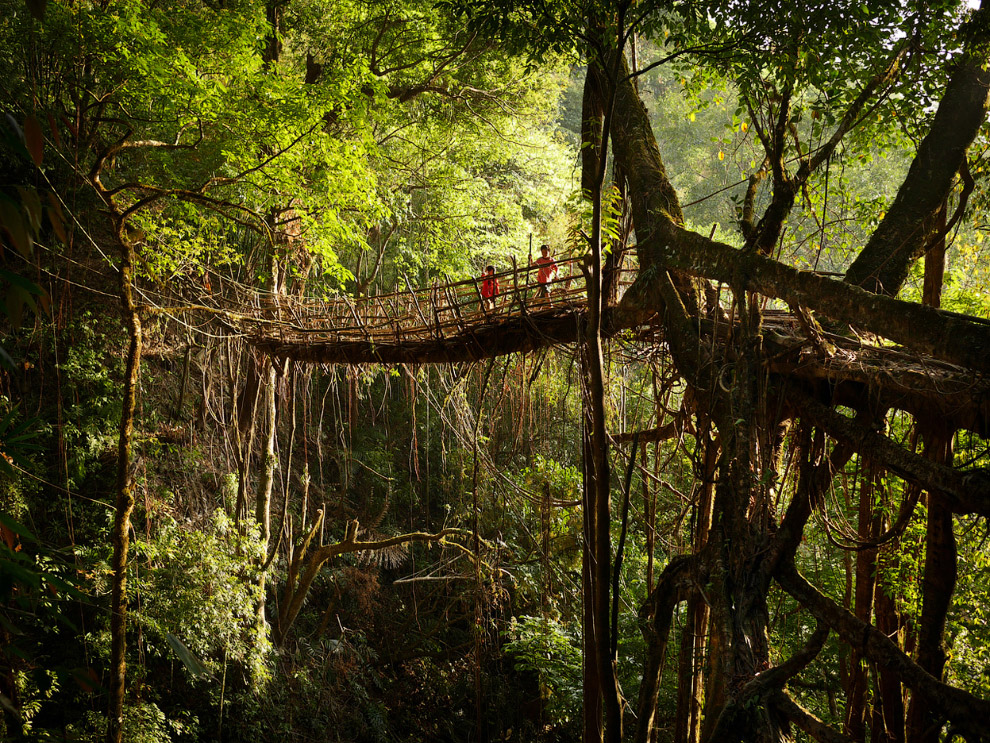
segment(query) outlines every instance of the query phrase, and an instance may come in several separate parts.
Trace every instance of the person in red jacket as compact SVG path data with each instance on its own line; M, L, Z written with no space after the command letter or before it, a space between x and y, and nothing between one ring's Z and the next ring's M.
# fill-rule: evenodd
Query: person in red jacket
M498 279L495 275L495 271L494 266L490 265L486 267L481 287L481 294L484 309L489 310L494 309L495 299L500 293L500 287Z
M537 296L538 300L550 303L550 285L557 276L558 272L558 268L556 263L550 256L550 250L549 245L543 244L540 249L542 255L534 261L534 265L539 266L537 274L537 281L538 287Z

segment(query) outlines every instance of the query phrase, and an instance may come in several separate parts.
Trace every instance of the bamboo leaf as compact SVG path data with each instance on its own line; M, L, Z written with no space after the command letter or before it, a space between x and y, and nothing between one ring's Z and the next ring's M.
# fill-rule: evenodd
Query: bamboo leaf
M15 719L20 720L20 713L19 711L8 697L0 693L0 705L15 717Z
M61 211L51 207L45 208L51 225L57 237L63 244L68 244L68 238L62 218Z
M43 159L44 140L40 125L36 117L33 114L26 117L24 123L23 130L26 146L31 158L37 167L41 167ZM29 8L31 7L31 3L29 3ZM43 4L42 6L42 15L43 13Z
M195 656L181 640L171 633L166 633L166 639L169 644L180 660L190 673L194 676L199 676L204 675L208 677L212 677L212 675L202 662Z
M18 187L17 190L24 208L27 214L31 229L36 233L40 230L41 225L42 207L40 198L37 192L33 188Z
M32 242L26 226L18 208L10 200L0 201L0 225L6 233L14 248L26 258L30 259Z

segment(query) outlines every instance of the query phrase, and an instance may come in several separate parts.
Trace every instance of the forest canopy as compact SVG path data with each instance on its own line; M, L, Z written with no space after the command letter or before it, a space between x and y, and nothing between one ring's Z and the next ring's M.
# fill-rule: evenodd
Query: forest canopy
M0 0L0 324L0 729L3 739L139 741L221 740L702 742L811 740L829 743L990 741L987 523L990 512L990 276L986 254L990 11L968 1L458 0Z

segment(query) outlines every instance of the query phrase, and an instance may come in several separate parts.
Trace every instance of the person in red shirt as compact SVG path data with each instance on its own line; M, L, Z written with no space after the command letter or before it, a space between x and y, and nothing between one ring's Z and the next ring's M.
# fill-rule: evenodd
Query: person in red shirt
M537 275L537 279L538 287L537 298L541 300L545 300L550 304L550 285L557 276L558 272L558 268L556 263L550 256L550 250L549 245L543 244L540 249L541 251L541 256L535 260L534 265L540 266Z
M481 294L484 309L489 310L494 309L495 299L500 293L500 287L499 282L495 274L494 266L490 265L486 267L481 287Z

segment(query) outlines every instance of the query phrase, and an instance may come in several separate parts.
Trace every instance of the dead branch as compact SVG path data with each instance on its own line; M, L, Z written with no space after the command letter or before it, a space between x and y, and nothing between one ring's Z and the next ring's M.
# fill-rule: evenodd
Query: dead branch
M372 541L360 541L356 538L360 523L356 520L348 522L343 541L319 547L306 562L301 577L295 578L302 564L305 550L312 538L323 515L321 511L314 526L301 549L298 560L294 559L295 571L291 565L286 587L286 599L281 610L276 634L276 644L281 644L303 605L308 591L323 565L333 557L348 553L377 551L413 542L443 542L448 536L467 534L463 530L454 528L444 529L437 533L412 532L385 539Z

